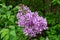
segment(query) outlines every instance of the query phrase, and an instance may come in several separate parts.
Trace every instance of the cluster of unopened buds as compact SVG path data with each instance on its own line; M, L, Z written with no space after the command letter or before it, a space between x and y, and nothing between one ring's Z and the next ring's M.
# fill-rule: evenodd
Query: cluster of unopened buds
M17 15L18 22L17 20L18 27L19 26L24 28L23 31L24 34L31 37L35 37L37 34L41 34L42 31L47 29L48 27L47 28L47 23L46 18L42 18L44 17L38 15L38 12L31 12L31 10L29 9L30 8L24 5L20 5L19 8Z

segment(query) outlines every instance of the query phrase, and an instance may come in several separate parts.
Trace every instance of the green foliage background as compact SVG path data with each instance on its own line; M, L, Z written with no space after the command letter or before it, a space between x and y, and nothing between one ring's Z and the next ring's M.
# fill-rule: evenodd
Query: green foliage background
M31 38L31 40L46 40L47 37L49 40L60 40L60 0L0 0L0 40L29 40L28 36L25 36L22 31L23 28L18 27L16 23L17 20L16 15L18 11L18 5L20 4L24 4L28 6L32 11L38 11L39 15L45 17L47 20L48 24L48 28L45 32L44 30L41 35L34 38Z

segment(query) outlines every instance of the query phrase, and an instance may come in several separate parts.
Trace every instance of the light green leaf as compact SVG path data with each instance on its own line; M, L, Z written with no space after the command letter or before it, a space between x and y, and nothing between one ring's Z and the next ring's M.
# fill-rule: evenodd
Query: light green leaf
M18 34L18 40L26 40L27 39L27 35L26 37L24 33L23 35L23 28L19 28L17 29L19 33Z
M1 39L6 40L10 39L9 38L9 29L3 29L0 31L1 37Z
M15 30L15 26L9 26L10 30L10 40L17 40L17 38Z
M10 5L6 8L9 10L14 6Z
M10 16L9 21L13 23L14 23L14 16Z
M41 37L40 36L40 40L45 40L45 38Z
M18 9L20 7L17 6L13 8L14 11Z
M58 4L60 4L60 1L57 1Z

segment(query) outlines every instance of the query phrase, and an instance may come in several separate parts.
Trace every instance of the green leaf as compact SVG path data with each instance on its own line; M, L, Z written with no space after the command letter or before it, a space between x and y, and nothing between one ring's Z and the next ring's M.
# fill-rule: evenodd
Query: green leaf
M19 7L17 6L13 8L14 11L18 10Z
M9 10L14 6L11 5L9 5L7 9Z
M45 38L41 37L40 36L40 40L45 40Z
M7 11L6 14L8 19L10 19L11 11Z
M17 29L18 33L17 32L18 36L18 40L26 40L27 39L27 35L26 37L24 33L23 35L23 28L19 28Z
M57 1L58 4L60 4L60 1Z
M10 16L9 21L12 23L14 23L14 16Z
M6 40L10 39L9 38L9 29L3 29L0 31L1 37L1 39Z
M2 18L6 18L6 15L2 15Z
M7 6L3 3L4 4L0 4L1 7L2 5L2 8L7 8Z
M52 3L53 3L57 0L53 0Z
M10 30L10 40L17 40L17 38L15 30L15 26L9 26Z

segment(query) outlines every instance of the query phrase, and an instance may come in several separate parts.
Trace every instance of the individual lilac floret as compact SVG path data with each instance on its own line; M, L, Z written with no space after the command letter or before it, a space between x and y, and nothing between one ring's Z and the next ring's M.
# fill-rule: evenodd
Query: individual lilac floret
M17 21L18 26L25 28L23 30L23 31L25 35L27 35L31 37L35 37L37 34L41 34L42 31L47 29L48 27L47 28L47 23L46 18L44 18L38 15L38 12L31 12L31 11L27 6L21 5L17 15L18 23Z

